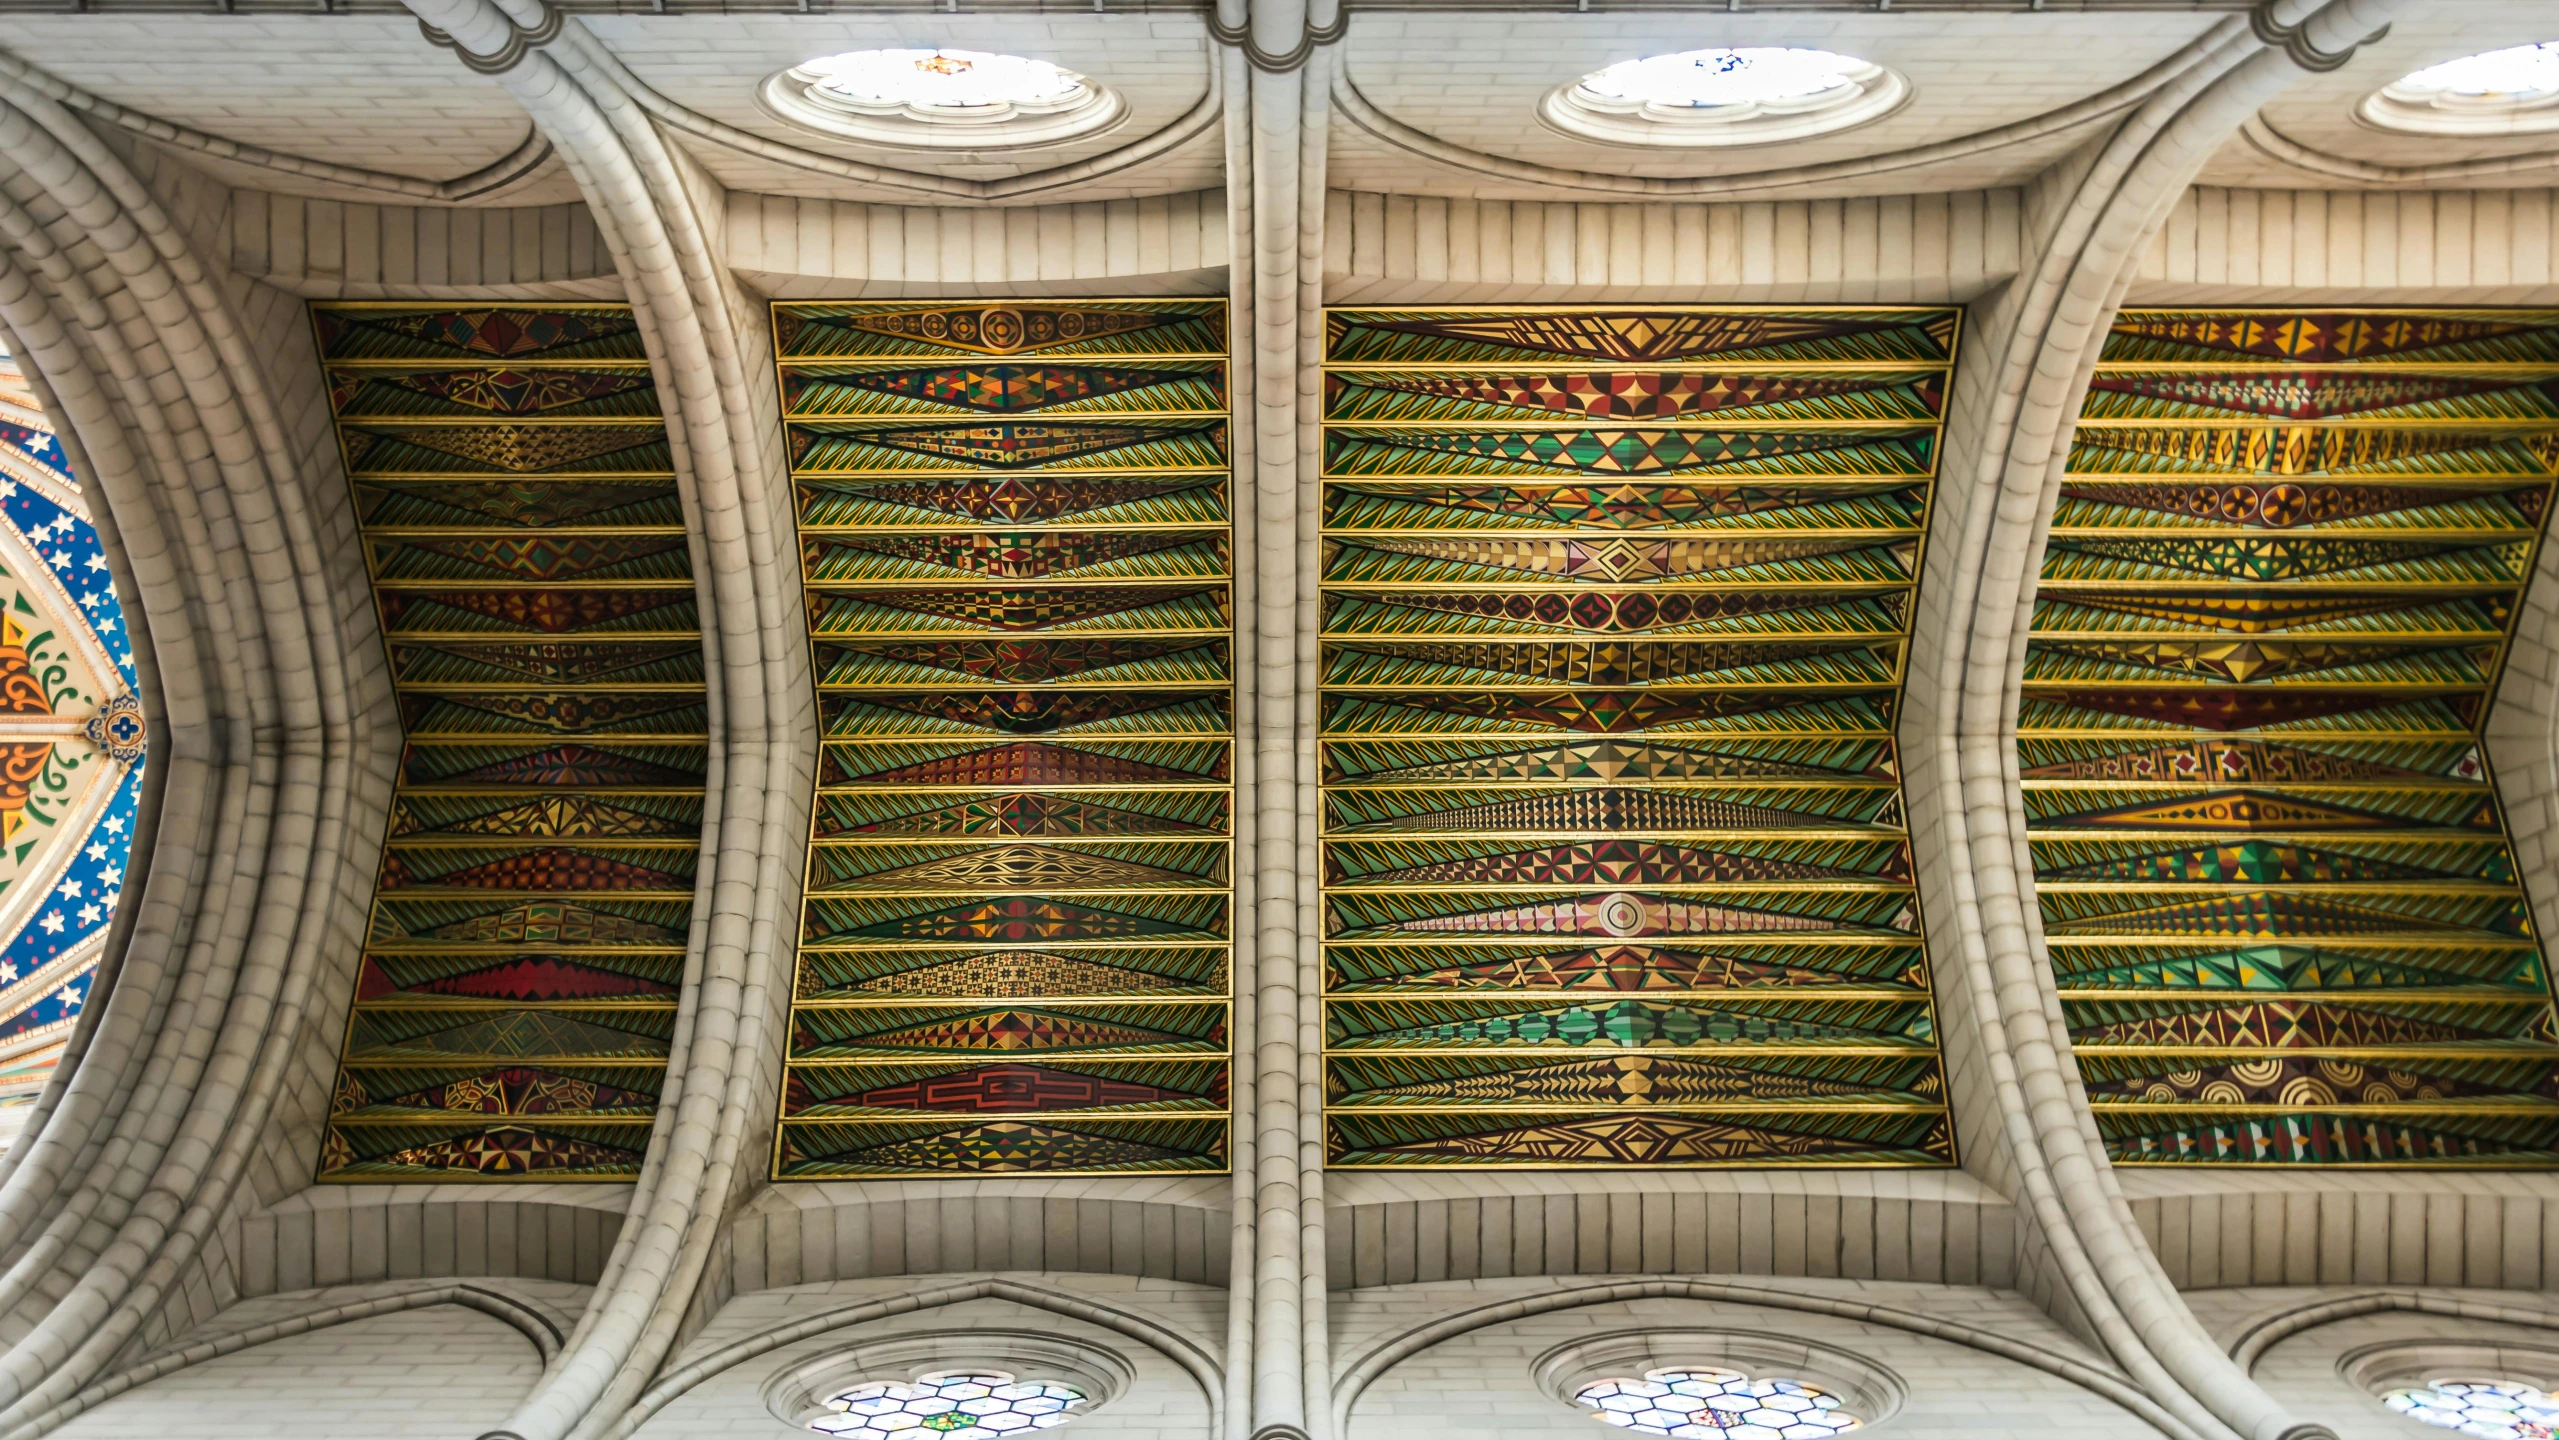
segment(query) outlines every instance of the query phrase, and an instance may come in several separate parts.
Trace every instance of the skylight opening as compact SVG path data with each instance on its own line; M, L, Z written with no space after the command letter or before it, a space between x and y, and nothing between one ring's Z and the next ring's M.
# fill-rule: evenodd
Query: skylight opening
M2483 52L2415 71L2368 97L2357 110L2358 118L2381 128L2444 136L2494 136L2559 130L2559 40Z
M2397 83L2401 86L2471 98L2505 98L2559 94L2559 42L2546 42L2492 51L2455 60L2414 72Z
M1621 62L1582 79L1580 88L1594 97L1610 101L1686 110L1715 107L1802 108L1816 105L1844 87L1855 87L1877 67L1832 52L1779 48L1703 49Z
M1026 110L1052 110L1077 104L1089 93L1084 77L1045 61L1018 56L947 48L857 51L811 60L793 71L822 99L863 113L908 114L963 123L987 123Z
M1800 48L1748 47L1703 49L1622 61L1556 89L1541 105L1541 116L1552 126L1584 138L1620 144L1699 146L1767 144L1831 133L1878 119L1906 102L1911 89L1902 76L1870 62L1827 51Z
M884 144L976 149L1048 144L1093 133L1119 120L1124 110L1117 94L1053 62L1028 57L947 47L863 50L813 58L767 79L760 94L767 110L798 125L848 138Z

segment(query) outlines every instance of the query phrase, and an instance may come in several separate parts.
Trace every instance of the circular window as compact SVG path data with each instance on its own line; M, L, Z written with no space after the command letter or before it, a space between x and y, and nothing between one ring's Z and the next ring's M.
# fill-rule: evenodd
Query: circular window
M1117 94L1053 63L1017 56L948 48L865 50L812 59L767 79L760 95L766 108L787 121L835 135L882 144L981 149L1048 144L1095 133L1122 118L1124 108Z
M1060 1426L1073 1419L1072 1408L1085 1404L1088 1397L1076 1386L1053 1382L1017 1381L1012 1374L989 1371L929 1373L910 1383L880 1381L859 1385L824 1399L825 1412L804 1422L807 1428L828 1435L860 1437L908 1436L910 1440L992 1440Z
M1611 143L1668 146L1722 146L1764 144L1830 133L1874 120L1901 106L1911 94L1908 82L1896 73L1859 59L1821 50L1755 47L1697 50L1620 62L1552 91L1541 104L1541 118L1567 133Z
M2382 1397L2385 1405L2420 1422L2449 1429L2484 1440L2551 1440L2559 1423L2559 1400L2532 1385L2509 1381L2446 1379L2390 1392Z
M2358 109L2358 117L2383 128L2443 136L2490 136L2559 130L2559 40L2477 54L2414 72L2367 98Z
M1700 1440L1822 1440L1861 1426L1861 1419L1845 1410L1841 1399L1814 1385L1786 1378L1752 1378L1738 1372L1714 1369L1651 1370L1642 1379L1606 1378L1585 1384L1573 1397L1606 1423L1639 1432Z

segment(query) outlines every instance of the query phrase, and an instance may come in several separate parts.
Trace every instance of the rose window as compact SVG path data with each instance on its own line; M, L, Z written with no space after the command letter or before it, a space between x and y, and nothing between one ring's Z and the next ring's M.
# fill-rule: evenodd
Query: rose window
M2525 1383L2487 1380L2443 1380L2422 1386L2397 1390L2383 1397L2385 1405L2420 1422L2448 1429L2483 1440L2551 1440L2559 1423L2559 1399Z
M1643 1379L1607 1378L1586 1385L1573 1397L1605 1423L1642 1433L1679 1437L1683 1440L1822 1440L1861 1426L1860 1418L1844 1410L1840 1399L1816 1386L1783 1377L1752 1378L1737 1372L1709 1368L1650 1371Z

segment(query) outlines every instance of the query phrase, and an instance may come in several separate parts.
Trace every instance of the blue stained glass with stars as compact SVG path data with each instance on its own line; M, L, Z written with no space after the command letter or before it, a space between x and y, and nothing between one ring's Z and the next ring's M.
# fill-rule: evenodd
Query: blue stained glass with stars
M126 885L143 764L114 779L112 794L64 862L39 864L16 883L46 883L47 893L24 908L17 930L0 940L0 1045L75 1020L95 978L93 965L66 973L54 965L111 925ZM136 688L134 658L121 603L112 584L99 534L88 520L36 487L0 476L0 518L18 532L87 621L124 692ZM81 489L58 439L43 429L0 419L0 442L41 466L68 490Z
M133 656L120 601L113 588L99 535L90 523L34 489L0 480L0 512L28 541L66 591L78 603L128 690L136 685ZM55 473L66 485L77 486L58 441L50 434L14 423L0 422L0 439Z
M55 879L44 901L31 909L26 923L0 947L0 990L36 973L111 923L125 885L142 770L139 764L116 782L116 791L76 854ZM0 1042L40 1025L22 1015L0 1022ZM59 1018L71 1018L85 992L85 977L73 982L83 993L68 995L69 1010Z

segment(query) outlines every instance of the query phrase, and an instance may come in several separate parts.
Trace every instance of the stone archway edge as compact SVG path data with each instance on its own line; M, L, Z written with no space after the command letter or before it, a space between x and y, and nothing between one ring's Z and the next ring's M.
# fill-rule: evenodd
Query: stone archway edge
M653 1416L704 1381L736 1365L791 1344L849 1326L986 1298L1001 1299L1102 1326L1151 1346L1183 1367L1202 1387L1211 1403L1212 1433L1222 1433L1225 1398L1224 1369L1213 1352L1173 1329L1111 1306L1046 1287L1008 1279L992 1278L950 1284L835 1308L766 1328L721 1346L679 1366L649 1388L603 1435L601 1440L626 1440Z
M2250 1372L2269 1349L2294 1335L2342 1320L2370 1314L2400 1312L2433 1315L2559 1330L2559 1313L2522 1306L2489 1303L2457 1296L2405 1291L2371 1291L2310 1302L2260 1318L2234 1338L2229 1353L2242 1372Z
M380 1316L444 1305L460 1306L498 1319L526 1337L546 1366L556 1360L567 1337L554 1319L519 1297L482 1285L458 1283L416 1288L317 1309L244 1329L205 1337L160 1354L86 1388L71 1399L0 1433L0 1440L35 1440L116 1396L182 1370L267 1343Z
M1382 1341L1340 1370L1334 1396L1334 1434L1345 1434L1354 1407L1364 1390L1394 1365L1440 1343L1477 1330L1533 1316L1631 1300L1684 1299L1756 1305L1872 1323L1980 1349L2076 1384L2127 1409L2175 1440L2197 1440L2199 1433L2144 1394L2123 1370L1971 1326L1882 1305L1808 1295L1766 1287L1710 1281L1647 1279L1572 1286L1544 1294L1488 1304L1409 1329Z

